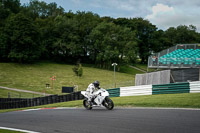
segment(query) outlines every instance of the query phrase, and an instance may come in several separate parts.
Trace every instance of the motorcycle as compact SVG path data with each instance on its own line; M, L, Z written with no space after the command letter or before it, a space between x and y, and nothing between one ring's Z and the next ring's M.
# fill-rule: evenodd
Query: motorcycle
M81 94L85 97L83 101L83 105L87 110L91 110L94 107L105 107L109 110L112 110L114 108L114 104L112 100L109 98L109 94L107 90L106 92L106 90L102 88L97 91L93 93L95 94L93 95L97 96L93 99L95 100L89 101L89 99L91 99L88 95L86 91L81 91Z

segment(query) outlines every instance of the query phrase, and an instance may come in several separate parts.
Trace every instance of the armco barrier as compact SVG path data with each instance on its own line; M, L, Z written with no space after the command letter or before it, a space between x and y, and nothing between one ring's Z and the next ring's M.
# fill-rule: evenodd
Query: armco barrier
M184 93L200 93L200 81L196 81L194 82L174 83L169 84L151 85L133 86L116 88L112 89L107 89L110 95L110 97L129 96L149 95L156 94L165 94ZM28 99L22 98L0 98L0 109L4 109L19 108L37 106L42 105L68 101L79 100L83 99L84 97L85 96L81 95L81 92L74 92L69 94L63 95L52 95L44 97L32 98Z
M189 82L185 82L181 83L175 83L167 84L155 85L151 85L153 86L152 93L153 94L168 94L183 93L189 93L190 91L190 89Z
M200 81L197 81L193 82L189 82L190 88L190 93L200 93Z
M6 102L19 101L23 100L23 98L0 98L0 104L2 102Z
M124 87L120 87L120 96L132 96L147 95L152 95L152 85L143 85L141 86L134 86Z
M112 89L107 89L108 93L109 91L109 96L112 97L119 97L120 95L120 88L114 88Z
M81 92L74 92L69 94L63 95L52 95L44 97L31 98L27 99L23 98L24 99L20 98L0 98L0 109L4 109L19 108L29 107L33 106L37 106L42 105L55 103L62 102L77 100L80 100L84 98L81 94Z

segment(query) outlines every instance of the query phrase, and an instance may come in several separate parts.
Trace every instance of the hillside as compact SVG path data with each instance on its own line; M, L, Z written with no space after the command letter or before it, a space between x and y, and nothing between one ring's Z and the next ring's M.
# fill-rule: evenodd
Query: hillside
M85 90L90 83L96 80L99 80L101 84L101 87L108 89L109 88L114 88L113 79L113 71L105 70L100 69L91 67L84 67L83 65L83 76L80 78L76 76L72 70L74 66L65 64L59 64L46 62L44 63L28 64L6 63L0 63L0 86L3 86L13 88L42 92L43 92L45 88L47 93L52 94L60 94L62 86L66 86L71 87L75 85L78 85L78 90ZM116 79L117 87L134 85L135 74L129 74L116 72ZM49 88L50 89L46 89L46 84L47 83L51 84L51 80L50 79L54 74L56 77L56 79L53 84L53 89Z

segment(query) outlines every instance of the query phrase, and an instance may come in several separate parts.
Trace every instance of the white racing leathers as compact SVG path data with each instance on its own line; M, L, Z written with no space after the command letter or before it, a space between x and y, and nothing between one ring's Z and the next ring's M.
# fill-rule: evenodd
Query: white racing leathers
M88 101L92 101L90 100L95 97L95 93L93 92L96 92L98 89L93 85L95 84L91 83L86 90L86 94L87 94L89 99L88 100Z

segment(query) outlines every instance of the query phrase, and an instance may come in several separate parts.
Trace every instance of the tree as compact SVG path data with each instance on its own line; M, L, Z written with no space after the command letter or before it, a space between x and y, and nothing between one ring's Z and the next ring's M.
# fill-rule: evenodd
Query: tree
M79 42L78 42L81 48L81 53L79 54L83 57L87 57L87 55L89 51L88 48L89 50L90 44L90 40L89 36L92 30L100 23L100 19L99 15L95 14L94 14L91 12L82 12L78 11L75 16L75 18L74 18L76 22L77 32L79 34L77 34L79 38Z
M173 46L176 42L177 44L176 39L176 33L177 35L176 31L177 33L176 28L172 27L171 27L165 31L165 35L168 39L170 43L170 46Z
M47 16L55 17L61 15L65 14L64 13L64 8L60 7L62 6L57 7L57 4L54 2L47 5Z
M57 4L55 2L48 4L43 1L35 0L31 0L28 6L25 6L26 10L24 11L27 11L23 13L28 14L29 14L29 16L35 19L38 18L56 17L60 15L63 15L64 13L64 8L60 7L61 6L57 7Z
M99 67L106 68L110 68L112 63L115 62L119 64L123 63L124 58L125 58L130 61L132 61L134 60L136 56L137 44L135 38L134 33L129 30L131 29L126 28L124 29L121 27L109 22L110 23L103 21L105 22L100 23L96 28L94 28L90 35L92 46L89 53L91 58L92 58Z
M0 2L0 27L4 27L5 21L7 18L11 13L9 9L7 9L3 8L2 4Z
M151 53L154 52L152 53L163 51L161 50L166 49L172 46L172 43L171 45L170 41L166 36L164 31L162 30L157 30L159 31L155 31L152 35L152 39L150 41L152 42L150 42L152 45L151 50L153 51L150 51Z
M199 33L197 33L196 28L195 26L191 25L187 26L183 25L178 25L180 26L175 27L177 28L171 27L165 31L165 35L168 40L169 40L170 44L170 46L172 46L178 44L194 43L198 43L200 41L199 38Z
M131 20L133 25L132 29L133 29L136 31L136 35L138 40L139 54L142 63L147 63L148 57L150 55L150 51L152 51L152 45L153 45L151 40L154 38L152 36L153 34L157 29L155 25L151 24L148 20L144 20L143 18L134 18Z
M55 26L53 31L55 36L54 35L55 42L54 40L52 47L53 47L52 54L53 52L53 56L55 56L60 59L56 59L62 61L60 60L66 61L73 60L76 56L80 54L82 50L81 47L78 42L79 42L79 37L77 31L76 22L74 18L72 18L70 19L65 16L59 16L54 19ZM71 56L71 60L70 58Z
M118 18L116 19L115 19L114 23L121 26L129 28L133 31L134 31L137 38L138 50L139 57L143 60L141 60L142 63L146 63L149 55L150 55L153 50L154 45L153 41L157 38L153 38L154 31L155 33L157 29L156 26L151 24L148 20L144 20L143 18L134 18L130 19L124 18Z
M7 41L7 46L9 49L8 58L13 61L16 61L22 63L27 62L31 62L40 57L41 49L40 50L40 45L38 45L39 39L39 33L36 26L35 25L32 21L32 20L23 15L24 14L19 13L19 14L11 16L7 21L5 28L5 32L9 37Z
M20 0L0 0L0 6L1 4L0 8L2 8L7 9L13 13L15 13L15 14L19 12L20 10Z
M41 56L40 58L43 59L48 60L52 60L54 56L53 51L54 53L54 49L53 45L56 40L56 37L57 35L55 31L55 23L54 18L49 17L47 18L37 18L35 21L36 27L38 27L38 30L40 34L39 33L40 37L40 41L39 43L43 52L42 51Z
M53 54L64 61L72 62L76 62L78 59L82 59L85 62L89 61L88 60L88 54L90 46L90 40L89 35L93 28L97 26L100 17L90 12L76 12L78 13L73 15L70 11L66 14L61 16L57 16L54 20L54 25L55 23L54 30L54 36L55 40L53 43Z
M5 28L6 20L9 16L10 14L19 12L20 8L20 5L19 0L0 0L0 60L5 61L7 61L7 59L9 51L9 46L7 44L8 39L9 41L8 36L5 32Z
M196 31L196 27L191 25L189 26L181 25L176 28L177 30L176 38L178 43L197 43L197 39L198 41Z
M0 31L0 59L1 61L5 61L8 59L7 56L8 58L9 48L7 44L8 37L4 32L3 33L1 29Z

